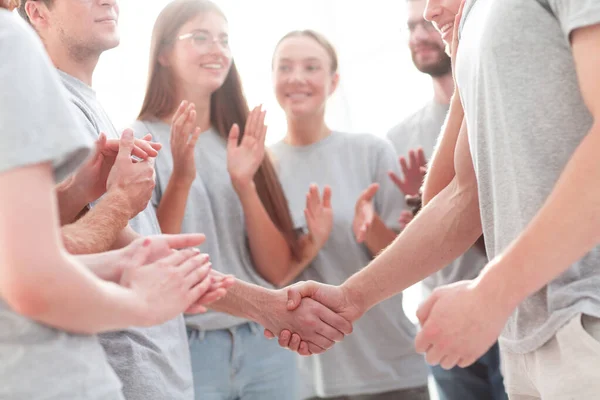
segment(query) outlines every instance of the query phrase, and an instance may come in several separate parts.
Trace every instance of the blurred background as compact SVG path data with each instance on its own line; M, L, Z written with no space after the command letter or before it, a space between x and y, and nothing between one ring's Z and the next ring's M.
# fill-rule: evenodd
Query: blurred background
M430 77L418 72L413 65L407 45L405 2L401 0L348 1L342 0L212 0L219 5L228 17L232 51L240 72L250 108L261 103L267 111L268 144L278 141L284 136L286 128L285 118L273 94L271 80L271 59L274 48L279 39L290 30L311 28L325 34L334 44L339 54L341 79L340 86L328 105L327 120L332 129L350 132L365 132L384 137L389 129L421 106L433 96ZM150 40L154 20L169 0L126 0L120 2L121 46L104 54L94 77L94 84L100 100L118 127L125 127L135 120L140 108L145 87ZM404 307L408 317L415 321L415 312L422 295L418 286L405 291Z

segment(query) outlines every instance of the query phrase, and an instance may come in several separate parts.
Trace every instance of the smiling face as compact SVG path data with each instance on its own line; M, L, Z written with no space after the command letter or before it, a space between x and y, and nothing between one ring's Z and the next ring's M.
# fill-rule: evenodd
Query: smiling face
M290 119L324 113L327 100L337 87L339 76L333 66L334 61L332 56L324 46L311 37L299 34L285 38L277 47L273 61L273 80L276 97L280 105Z
M209 93L213 93L223 85L232 64L232 57L228 41L228 24L224 17L218 13L210 11L199 14L184 24L179 30L173 46L166 54L161 55L161 64L170 66L178 86L185 85L189 88L193 88L197 91Z
M434 77L446 75L451 72L451 62L450 58L445 52L445 46L439 33L431 22L425 20L423 16L426 4L426 0L412 0L407 2L407 7L408 17L407 24L409 35L409 46L411 53L413 62L418 70Z
M460 8L461 0L427 0L427 3L424 15L425 19L432 22L441 35L443 41L450 47L453 38L454 20Z
M41 17L33 19L36 28L51 48L57 45L65 46L71 54L77 57L98 56L103 52L119 45L120 37L118 28L119 8L117 0L55 0L47 4L41 1L29 1L27 6L31 16L38 12Z

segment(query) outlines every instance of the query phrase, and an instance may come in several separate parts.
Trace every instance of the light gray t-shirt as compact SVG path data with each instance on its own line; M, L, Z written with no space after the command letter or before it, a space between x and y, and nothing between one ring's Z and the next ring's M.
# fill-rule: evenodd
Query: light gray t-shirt
M161 325L147 328L132 327L124 331L103 334L99 336L111 364L123 382L123 392L128 400L194 399L193 384L189 349L183 316L180 316ZM86 133L96 140L101 131L110 139L118 139L120 136L97 99L94 89L77 79L59 70L61 78L70 95L70 99L76 108L75 113L84 125ZM160 228L153 208L150 202L147 208L130 221L130 225L135 231L144 236L160 234Z
M195 148L196 178L191 187L182 224L182 233L204 233L207 241L198 248L210 255L214 269L225 274L233 274L239 279L266 287L273 287L258 275L254 269L246 235L244 212L240 201L232 186L227 167L226 141L214 128L200 134ZM137 135L142 136L149 133L164 146L156 162L156 185L152 202L157 208L168 184L173 168L173 161L169 143L170 125L159 121L136 121L132 125ZM186 314L186 322L188 326L203 330L214 330L230 328L249 321L219 312L210 311L204 314L190 316Z
M403 198L387 175L388 170L399 171L393 146L387 141L368 134L351 134L334 132L323 140L309 146L297 147L280 142L271 147L275 159L275 163L297 227L307 229L303 213L309 184L316 183L322 191L325 184L332 187L332 205L334 216L333 230L328 240L308 269L300 275L299 280L313 280L335 285L339 285L370 262L372 257L365 245L356 243L352 228L356 200L371 183L380 183L380 188L375 197L374 204L376 211L389 228L400 231L398 218L405 207ZM428 373L422 356L415 352L413 340L417 329L404 314L401 293L375 306L354 324L353 334L324 354L301 359L301 368L304 376L310 376L317 395L323 397L387 392L398 389L426 385Z
M0 9L0 80L2 87L0 91L0 173L36 164L49 162L53 165L56 182L60 181L75 170L90 152L92 142L73 115L60 80L36 34L27 26L6 10ZM43 325L14 312L4 301L0 298L0 400L104 400L123 399L120 382L110 366L96 336L72 334Z
M489 258L500 255L519 235L542 207L576 148L589 131L593 121L580 93L569 36L574 28L600 23L600 0L472 0L466 5L457 60L457 80L465 110L471 151L478 181L481 215ZM595 248L574 264L564 273L524 301L509 320L501 337L501 343L509 352L523 353L537 349L553 336L558 329L579 312L600 318L600 248ZM573 194L573 206L577 208L577 194Z
M388 137L394 146L398 155L406 156L411 149L423 148L427 160L431 160L437 140L449 109L449 105L438 103L432 99L428 104L396 126L388 133ZM436 287L456 282L475 278L487 263L487 258L483 251L473 246L464 254L443 269L431 275L422 281L424 295L428 296Z

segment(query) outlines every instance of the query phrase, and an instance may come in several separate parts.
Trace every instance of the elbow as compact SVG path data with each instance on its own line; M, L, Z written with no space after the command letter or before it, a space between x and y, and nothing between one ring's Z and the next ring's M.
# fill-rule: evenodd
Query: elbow
M51 307L51 298L43 288L39 285L35 285L29 282L19 282L14 280L8 283L6 290L2 290L2 296L9 306L17 313L31 319L37 320L44 315L47 314Z

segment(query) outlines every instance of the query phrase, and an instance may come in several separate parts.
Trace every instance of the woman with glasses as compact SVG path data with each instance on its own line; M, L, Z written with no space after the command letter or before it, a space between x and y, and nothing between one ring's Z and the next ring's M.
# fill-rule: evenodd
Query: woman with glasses
M306 199L311 228L304 236L295 231L284 194L264 147L266 128L264 124L265 112L259 107L249 111L228 42L228 25L224 14L209 0L177 0L170 3L160 14L155 24L152 41L148 87L142 109L134 126L136 133L149 132L165 146L156 163L156 187L153 199L162 233L204 232L208 238L202 250L209 250L214 269L253 283L271 287L269 281L278 286L288 283L306 267L327 239L331 226L331 214L328 205L329 191L325 191L322 199L316 187L312 189ZM262 329L252 322L221 313L211 312L203 315L191 316L187 320L196 398L204 400L239 399L257 400L297 398L297 373L295 356L262 337Z
M273 60L273 80L276 97L287 118L287 130L285 138L271 148L292 213L300 216L304 200L303 186L313 182L322 185L330 185L335 194L333 229L327 242L301 278L336 285L342 282L368 264L370 260L393 241L400 229L398 217L403 209L404 202L388 175L389 170L398 172L395 152L390 142L370 134L350 134L330 129L325 122L326 102L338 86L339 79L337 55L331 43L319 33L312 31L294 31L283 37L276 48ZM415 352L413 342L416 332L415 327L403 313L402 296L398 295L374 307L355 323L353 333L326 353L301 359L301 371L312 386L317 398L356 400L428 400L427 371L423 357ZM298 349L300 338L293 334L290 347ZM300 217L296 222L298 227L306 226Z

